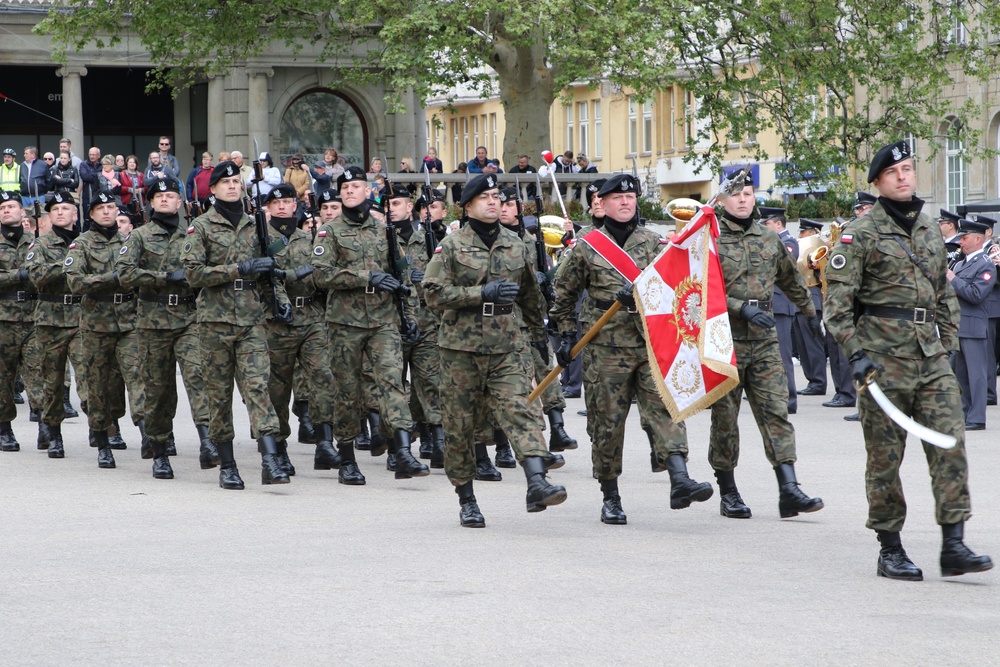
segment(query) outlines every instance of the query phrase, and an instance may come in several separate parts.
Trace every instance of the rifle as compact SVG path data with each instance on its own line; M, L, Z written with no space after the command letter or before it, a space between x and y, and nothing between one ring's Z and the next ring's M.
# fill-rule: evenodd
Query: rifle
M425 212L424 219L424 241L429 262L433 257L434 251L437 245L437 240L432 228L431 213L430 206L433 200L431 184L429 171L425 171L426 183L425 191L423 196Z
M318 201L315 192L311 191L308 194L308 212L313 217L312 232L312 239L314 243L318 231L319 215L319 210Z
M255 176L254 201L255 208L254 215L255 228L260 252L262 257L273 256L269 248L270 244L268 235L266 215L263 209L263 203L259 187L259 183L263 180L263 168L259 159L254 159L253 166ZM277 283L273 267L267 273L264 279L270 284L272 295L272 316L275 321L282 321L278 300ZM255 149L255 155L260 155L256 139L254 139Z
M35 239L38 240L40 233L40 223L41 211L38 199L38 194L37 181L34 185L35 189L35 196L33 199L33 204L35 219ZM29 174L29 182L30 180L30 172Z
M149 223L147 212L145 207L143 191L143 187L136 187L135 197L137 202L139 215L140 215L144 224Z
M536 271L546 276L545 281L539 285L540 289L548 307L551 307L554 297L548 272L548 266L546 248L540 220L541 215L536 211L535 245L536 249ZM521 190L518 177L515 175L517 194L515 198L519 232L523 235L525 228L523 217L523 210L521 198ZM536 210L539 205L538 199L536 199Z
M404 283L405 279L404 270L407 265L406 259L399 256L398 249L397 230L392 218L390 200L392 193L392 187L387 166L388 162L385 155L383 155L383 167L385 171L385 194L383 198L386 203L385 212L386 236L388 244L388 255L390 274L400 283L401 288L392 294L400 317L401 332L405 332L408 325L403 300L404 296L409 296L410 290Z

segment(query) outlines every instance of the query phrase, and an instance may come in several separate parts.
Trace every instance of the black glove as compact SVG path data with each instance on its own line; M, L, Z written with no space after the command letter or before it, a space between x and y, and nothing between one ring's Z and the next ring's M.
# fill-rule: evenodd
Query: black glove
M184 269L175 269L175 270L167 272L165 278L166 282L184 282L186 279Z
M314 272L314 267L310 264L306 264L294 270L294 280L298 281L310 275Z
M416 343L419 339L419 329L418 324L414 321L407 320L404 323L403 331L401 333L402 341L408 343Z
M536 279L539 285L542 287L543 291L550 281L546 273L536 270Z
M553 319L550 318L546 324L546 331L549 336L555 338L560 338L560 333L558 327Z
M113 270L115 271L112 271L109 277L108 281L117 285L119 284L118 274L118 270Z
M550 360L549 351L548 341L531 341L531 346L535 348L539 353L545 365L548 365Z
M17 281L22 283L28 281L28 273L26 269L21 269L17 271Z
M260 273L260 272L269 271L274 267L275 261L273 257L256 257L256 258L245 260L238 263L238 271L240 276L244 277Z
M278 305L276 317L274 319L278 322L288 324L293 321L292 307L290 303L282 303Z
M760 327L766 329L775 327L775 319L765 311L756 306L746 303L741 307L740 314L743 319Z
M820 316L816 315L807 319L807 325L812 338L816 340L822 340L824 336L819 317Z
M577 336L575 331L572 332L566 332L561 334L562 341L555 355L557 363L563 368L567 368L572 362L573 358L570 353L577 342Z
M381 272L374 271L370 273L369 284L379 291L394 292L398 290L401 285L399 281L390 274Z
M623 306L629 310L636 310L636 304L633 289L633 285L629 284L619 290L616 294L616 300L622 303Z
M403 297L407 297L410 295L411 291L408 285L400 283L398 288L393 292L397 295Z
M489 302L503 304L512 304L519 291L519 285L515 283L510 283L505 279L495 280L483 285L481 292L483 303Z
M947 353L947 358L950 366L954 367L957 362L958 350L948 350Z
M856 382L863 385L867 383L867 379L870 374L882 372L884 368L869 358L862 350L853 354L849 360L852 376Z
M421 283L424 277L425 273L424 271L417 269L412 269L410 272L410 278L412 283L417 284Z

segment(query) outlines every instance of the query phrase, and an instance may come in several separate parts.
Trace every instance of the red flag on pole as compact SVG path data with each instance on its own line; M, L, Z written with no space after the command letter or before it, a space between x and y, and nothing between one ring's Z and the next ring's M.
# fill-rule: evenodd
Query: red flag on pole
M738 372L727 308L723 276L715 241L719 235L718 222L713 208L704 205L701 211L650 265L646 267L634 282L636 302L642 315L651 370L660 395L675 422L679 422L707 407L738 385Z

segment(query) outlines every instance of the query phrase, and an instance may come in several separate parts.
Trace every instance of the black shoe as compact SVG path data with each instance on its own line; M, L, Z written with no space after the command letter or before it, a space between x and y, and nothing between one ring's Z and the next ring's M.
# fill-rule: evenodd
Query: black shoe
M170 461L167 455L165 446L161 445L154 445L154 454L152 467L153 477L156 479L173 479L174 475Z
M429 426L423 422L418 422L417 427L418 434L420 441L420 445L418 449L418 458L422 460L430 460L433 452L433 442Z
M610 525L627 525L627 517L623 510L621 503L621 499L618 490L617 479L603 480L600 483L604 498L601 513L601 522Z
M745 504L735 484L734 471L722 471L716 470L715 475L720 489L720 514L726 518L747 519L752 517L751 509Z
M545 478L544 462L540 456L525 457L522 464L528 485L526 497L526 506L529 513L544 511L548 506L557 505L565 501L567 497L566 489L561 486L551 485Z
M368 420L370 428L370 439L371 443L370 452L373 457L382 456L388 449L389 445L389 441L381 435L379 430L380 424L380 413L373 411L368 413Z
M668 468L666 460L658 456L655 450L651 449L650 457L651 463L651 471L655 473L665 472Z
M360 424L361 427L358 435L355 439L354 444L355 448L360 451L366 451L371 449L371 443L367 418L362 418Z
M824 505L821 498L810 498L801 491L795 475L794 465L790 463L783 463L776 467L775 471L779 486L779 514L782 519L796 516L800 513L808 513L822 510Z
M911 562L902 546L898 532L876 531L881 547L877 564L877 576L893 579L916 581L923 581L922 571Z
M827 392L811 387L807 387L798 391L797 394L803 396L823 396Z
M435 469L444 469L444 454L445 438L442 424L430 425L433 446L430 461L430 468Z
M578 415L586 417L588 413L587 414L587 409L580 409L582 410L578 410L577 413Z
M64 418L74 418L79 417L79 413L74 409L70 401L70 390L67 386L64 390Z
M712 497L714 491L710 483L699 483L689 478L685 460L682 455L675 454L667 457L666 465L670 473L671 486L670 503L671 509L681 509L689 507L692 502L703 502Z
M32 422L40 423L40 410L35 408L29 408L29 421Z
M987 401L986 405L989 406L994 406L998 405L997 399L993 398L995 399L987 399Z
M220 465L219 482L219 486L224 489L233 490L243 490L245 487L244 483L240 476L235 462L230 463L224 463Z
M792 415L797 414L797 407L788 407L787 412L787 414Z
M308 401L294 401L292 408L292 412L299 418L298 437L298 442L302 444L317 444L318 438L315 428L309 414L309 410Z
M210 469L220 465L220 458L218 450L209 435L208 425L196 425L196 429L198 433L200 441L199 461L201 469Z
M20 394L22 393L18 392L13 394L13 400L14 404L19 405L24 404L26 399Z
M347 462L342 462L338 472L338 483L348 485L365 485L366 481L364 475L362 474L356 461L351 461Z
M176 444L174 435L172 431L168 434L168 440L166 450L166 456L171 457L177 456Z
M502 481L502 475L494 466L488 454L485 443L475 443L476 465L475 479L478 481L489 481L493 482Z
M395 452L390 449L386 454L386 470L392 472L396 472L396 457Z
M496 447L495 463L498 468L512 469L516 468L517 464L509 441L502 429L494 429L494 440Z
M943 577L959 576L965 574L986 571L992 569L993 565L991 558L987 555L980 556L973 553L963 542L964 530L964 523L942 525L943 544L940 559L941 572Z
M394 469L395 479L409 479L413 477L429 476L429 468L412 456L410 434L408 430L400 429L395 431L393 441L395 452L395 464Z
M823 407L838 408L852 408L857 404L853 401L847 401L839 397L835 397L835 398L829 401L821 403Z
M123 450L127 449L127 444L122 438L118 419L113 420L114 430L114 435L109 436L108 440L110 448L116 450Z
M13 432L10 421L0 423L0 451L9 452L15 452L20 451L20 446Z
M48 426L42 423L39 423L38 433L36 445L38 450L46 450L49 448L50 438Z
M547 414L550 424L550 432L549 450L552 452L577 449L578 445L577 441L569 436L565 430L562 410L556 409L552 409Z
M541 457L544 463L544 470L547 471L562 468L565 464L565 460L563 456L549 452Z
M974 423L970 422L965 424L965 431L980 431L986 429L985 423Z
M111 447L109 443L109 438L106 431L100 430L98 431L91 431L91 435L98 448L98 467L105 469L112 469L116 468L116 464Z
M333 445L332 424L328 423L322 423L317 425L317 436L319 440L317 444L314 459L314 470L326 470L339 469L342 463L341 456Z
M476 528L481 528L485 527L485 520L479 508L473 492L473 483L470 481L456 488L460 503L460 524L463 527Z
M54 426L48 426L49 435L48 456L50 458L64 458L65 456L62 434L61 433L61 425Z
M268 436L261 436L258 440L258 449L262 452L261 456L262 466L261 473L262 485L283 484L290 483L290 478L287 472L282 468L279 456L279 446L274 436L266 435Z
M154 458L154 451L150 440L146 432L144 420L139 420L137 426L140 431L141 438L140 455L142 459L150 459Z
M277 442L277 451L276 458L282 470L290 477L295 475L295 469L287 453L287 440L282 440Z
M849 415L843 417L844 420L850 422L860 422L860 415L856 411L856 413Z

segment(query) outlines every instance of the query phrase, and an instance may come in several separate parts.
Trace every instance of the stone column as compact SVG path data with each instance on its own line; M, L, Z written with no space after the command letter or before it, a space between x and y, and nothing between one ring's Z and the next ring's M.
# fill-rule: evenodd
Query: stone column
M62 97L63 135L72 141L74 153L85 159L88 147L84 146L84 137L82 99L82 86L81 77L87 75L87 68L81 65L68 65L58 69L56 73L62 80Z
M272 152L272 158L277 161L278 157L272 150L269 128L269 114L270 110L268 92L268 78L274 75L273 68L259 67L247 67L248 81L248 131L251 147L255 138L258 143L261 151ZM258 157L254 154L253 159Z
M225 117L225 75L210 75L208 79L207 102L207 137L208 151L217 157L220 151L227 150L225 143L226 136Z

